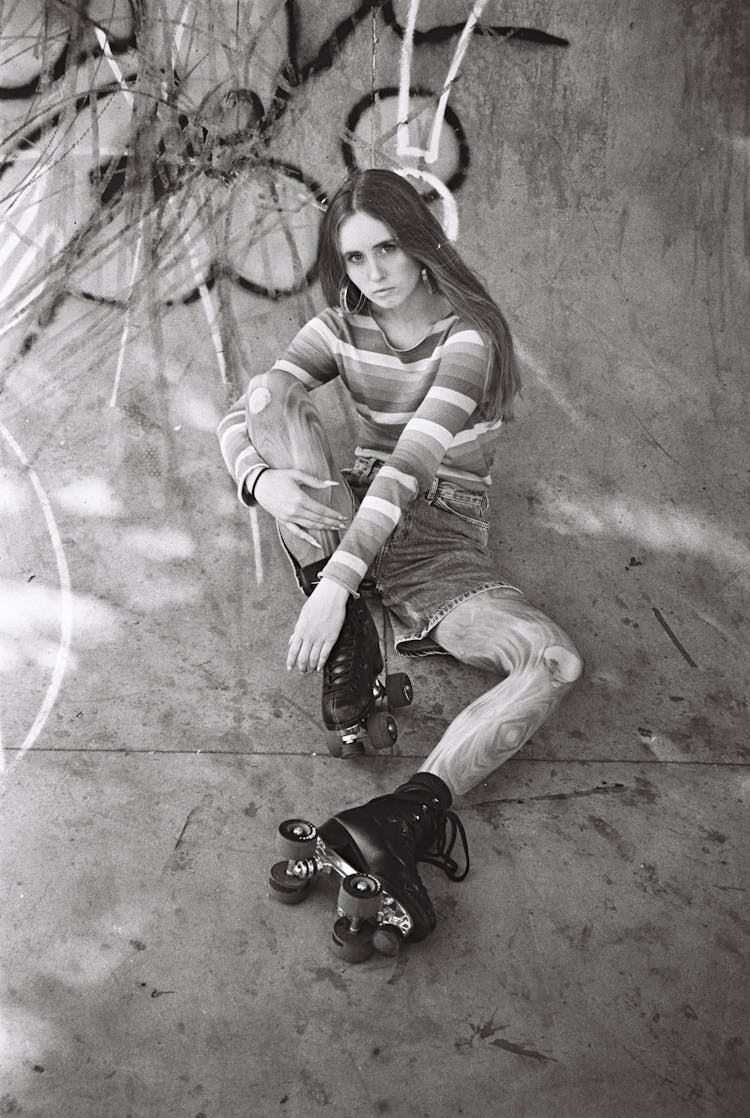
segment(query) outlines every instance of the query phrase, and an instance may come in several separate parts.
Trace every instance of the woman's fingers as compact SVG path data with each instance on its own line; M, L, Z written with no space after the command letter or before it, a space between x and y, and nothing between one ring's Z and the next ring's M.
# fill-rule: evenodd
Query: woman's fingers
M347 525L346 519L330 514L330 509L321 514L316 510L301 509L291 514L295 522L305 527L316 529L321 529L343 531Z
M336 641L327 641L322 644L318 653L315 665L313 666L311 657L310 670L321 671L325 665L332 649Z
M307 600L301 611L289 642L287 657L287 670L296 666L301 672L317 671L324 666L339 635L346 616L346 604L349 594L348 590L337 582L323 578Z
M284 521L283 523L286 530L292 535L305 541L321 550L321 544L309 533L303 529L296 523L289 521Z
M306 496L299 505L295 519L301 522L305 519L311 520L313 526L318 526L330 528L342 528L346 526L347 520L344 515L316 501L312 498Z
M287 670L291 670L296 667L303 673L321 671L325 665L336 640L314 641L309 642L293 633L289 643L286 666Z
M283 522L293 522L305 528L334 530L343 531L347 525L347 521L344 516L314 501L305 500L293 503L289 503L279 509L276 517Z
M289 474L298 484L306 486L310 488L330 488L338 486L340 483L329 479L321 479L300 470L290 470Z
M303 673L315 671L322 666L320 659L323 646L316 642L307 642L293 634L289 646L286 666L288 671L296 667Z
M303 643L302 639L295 633L293 633L289 643L286 665L288 671L299 664L301 671L300 654L302 649Z
M261 474L255 491L259 504L277 520L287 523L292 522L305 529L345 530L349 519L337 510L316 499L305 488L324 489L330 487L329 483L298 470L277 470L269 468Z
M299 499L294 518L300 523L305 523L306 518L312 521L308 526L330 528L342 528L346 526L347 518L342 514L328 505L320 502L299 488ZM324 489L338 486L338 482L317 478L302 471L295 470L290 472L290 476L297 485L309 488Z

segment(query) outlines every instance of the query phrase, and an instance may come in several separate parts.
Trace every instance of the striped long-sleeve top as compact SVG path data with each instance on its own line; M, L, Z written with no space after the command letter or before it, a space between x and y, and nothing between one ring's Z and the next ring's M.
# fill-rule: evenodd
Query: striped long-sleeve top
M407 350L394 350L371 315L343 316L339 310L330 307L301 328L286 352L272 367L292 374L309 390L340 376L351 396L359 418L358 455L373 457L384 463L323 572L355 592L379 550L394 531L404 511L419 493L425 493L436 475L475 491L488 487L500 420L484 421L478 418L489 358L488 348L480 333L454 313L434 324L421 342ZM244 396L219 423L218 434L225 462L237 485L240 499L247 503L245 485L265 464L248 437Z

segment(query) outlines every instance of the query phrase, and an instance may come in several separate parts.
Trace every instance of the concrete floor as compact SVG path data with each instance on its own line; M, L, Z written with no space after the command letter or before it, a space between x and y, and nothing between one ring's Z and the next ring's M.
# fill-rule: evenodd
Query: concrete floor
M543 27L571 40L565 49L474 40L453 99L472 157L457 198L461 247L505 305L523 357L527 389L495 466L493 546L499 568L574 634L587 662L586 679L521 754L458 805L469 836L473 871L459 886L425 868L440 923L430 940L356 967L341 963L328 946L336 895L325 881L300 908L281 908L265 895L278 821L295 814L320 822L336 809L388 790L418 767L454 713L489 685L487 677L443 661L414 666L415 706L401 715L397 753L342 763L328 756L317 714L317 682L283 673L285 643L299 605L271 530L238 508L219 459L212 428L249 368L272 358L319 295L273 300L231 284L216 287L237 351L223 382L200 300L154 313L131 306L127 347L121 351L124 309L66 294L51 317L31 313L3 336L0 398L1 964L0 1114L40 1118L235 1118L280 1115L547 1118L738 1118L748 1112L748 683L747 388L748 18L740 0L712 5L627 3L493 6L493 20ZM398 82L398 39L380 24L373 70L371 26L362 24L273 132L272 149L329 188L344 172L332 119L369 87ZM419 47L414 84L435 84L456 40ZM321 403L346 455L352 429L334 391ZM4 102L4 122L22 110Z

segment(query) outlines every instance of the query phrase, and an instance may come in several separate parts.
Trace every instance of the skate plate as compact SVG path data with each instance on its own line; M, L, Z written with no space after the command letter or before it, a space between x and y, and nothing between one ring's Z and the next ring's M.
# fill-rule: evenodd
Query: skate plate
M337 918L332 931L332 946L339 956L350 962L363 962L375 951L388 956L395 956L413 928L413 920L405 908L386 891L377 876L357 871L338 853L327 846L315 825L303 819L288 819L279 825L276 842L277 850L284 860L273 864L269 880L269 896L283 904L297 904L305 898L312 883L323 873L339 879Z

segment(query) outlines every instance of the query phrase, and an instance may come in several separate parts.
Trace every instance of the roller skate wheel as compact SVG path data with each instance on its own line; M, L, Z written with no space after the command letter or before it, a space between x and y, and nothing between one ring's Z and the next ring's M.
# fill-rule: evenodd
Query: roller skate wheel
M348 740L344 740L341 744L341 757L344 759L351 759L360 757L364 755L365 749L364 743L358 738Z
M326 744L330 755L334 757L341 757L342 753L342 740L340 734L332 730L327 732L326 737Z
M363 962L371 956L374 950L373 939L373 929L366 924L356 931L352 931L348 917L344 916L336 920L332 933L332 946L337 955L346 961L352 963Z
M380 750L392 748L398 737L397 725L392 715L385 711L376 711L367 718L367 731L373 749Z
M269 897L281 904L292 905L300 903L305 897L309 884L309 880L297 878L287 872L288 863L283 861L273 864L269 879Z
M400 672L389 674L386 678L386 691L389 707L396 709L410 705L413 700L413 687L410 678L406 673Z
M396 928L386 925L377 927L373 933L373 945L375 949L379 954L390 957L394 957L399 954L403 940L403 938Z
M343 878L340 885L338 904L340 909L346 916L360 920L374 919L379 911L381 902L381 888L379 882L372 875L361 873L355 873Z
M310 856L315 848L317 837L317 830L315 826L306 820L298 819L290 819L282 822L279 826L276 839L276 849L279 856L292 860L303 859Z

